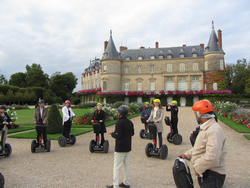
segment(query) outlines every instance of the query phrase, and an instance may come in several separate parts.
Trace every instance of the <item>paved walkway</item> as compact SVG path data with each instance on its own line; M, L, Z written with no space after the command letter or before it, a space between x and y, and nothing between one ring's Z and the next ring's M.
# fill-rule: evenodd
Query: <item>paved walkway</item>
M8 138L7 141L12 145L13 151L12 155L8 158L0 158L0 172L2 172L6 180L6 187L85 187L89 188L96 187L104 188L108 184L112 184L114 141L108 134L105 135L110 143L110 149L108 154L98 153L90 153L88 149L90 140L94 138L93 131L77 137L76 145L62 148L58 145L57 141L52 141L52 149L50 153L45 152L32 154L30 150L31 139L14 139ZM186 151L191 148L189 137L190 131L194 129L197 125L193 112L190 107L181 107L179 114L179 133L183 136L184 140L180 146L176 146L167 142L166 137L170 127L164 126L163 143L168 145L169 154L166 160L162 160L157 158L147 158L144 151L149 140L143 140L139 138L139 131L143 126L140 121L139 117L133 118L132 120L135 126L135 135L133 138L133 149L131 153L130 163L131 173L131 187L142 188L152 188L175 187L174 181L172 175L172 166L177 155ZM227 178L224 187L250 187L250 151L249 149L250 141L223 123L219 122L225 132L227 139ZM192 170L195 187L199 186ZM114 125L107 128L107 130L114 130ZM192 168L192 164L188 162L189 166ZM164 115L170 115L166 111Z

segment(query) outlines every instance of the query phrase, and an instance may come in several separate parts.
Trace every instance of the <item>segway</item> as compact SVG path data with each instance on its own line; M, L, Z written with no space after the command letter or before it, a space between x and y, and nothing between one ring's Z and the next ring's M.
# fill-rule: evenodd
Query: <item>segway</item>
M153 145L152 143L148 143L145 149L145 153L147 157L155 156L159 156L163 160L167 158L168 153L168 149L166 145L164 143L161 148L157 148L156 146L157 142L156 139L157 141L157 128L153 121L150 121L148 125L149 131L151 135L152 133L153 137Z
M46 146L43 142L42 144L42 136L40 136L37 143L36 139L35 141L34 139L31 143L31 152L34 153L37 151L43 151L47 150L45 151L50 152L51 148L51 140L49 139L46 140ZM44 133L44 125L42 123L38 123L36 126L36 130L37 134L41 134L40 135Z
M12 152L12 148L10 144L9 143L5 143L4 148L4 153L0 152L0 158L2 156L9 157L10 156ZM5 131L2 131L2 137L5 133ZM4 124L1 124L0 126L4 126Z
M58 140L58 144L62 147L65 147L67 145L74 145L76 142L76 136L73 134L69 134L67 139L65 136L61 135Z
M4 175L3 177L2 173L0 173L0 188L4 188L4 181L5 183L4 179Z
M98 134L96 142L93 138L90 142L89 147L89 151L92 153L96 151L103 151L104 153L108 153L109 149L109 141L107 140L105 140L102 147L99 141L100 141L100 139L99 134ZM101 125L98 121L94 121L93 125L94 133L95 133L100 133L101 129Z
M150 133L146 133L146 130L147 129L141 129L140 133L139 134L140 138L144 139L145 138L152 139L152 137ZM141 116L141 121L145 126L145 128L146 128L146 125L144 124L148 123L146 121L146 117L145 116Z
M170 126L170 132L168 133L166 139L167 137L167 141L176 145L180 145L182 142L182 137L181 135L177 133L178 134L173 134L173 130L171 122L168 116L165 116L165 124L168 126Z

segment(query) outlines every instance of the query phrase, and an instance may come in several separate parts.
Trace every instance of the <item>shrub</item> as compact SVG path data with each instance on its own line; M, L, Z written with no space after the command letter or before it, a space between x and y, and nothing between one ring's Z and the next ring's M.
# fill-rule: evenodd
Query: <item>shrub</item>
M114 108L116 108L121 107L119 106L126 104L122 101L119 101L114 103Z
M77 117L77 119L75 121L76 124L85 124L83 125L87 124L91 124L91 120L93 115L93 113L89 112L85 114L84 114L81 116Z
M130 110L131 111L133 112L131 113L135 112L136 113L140 111L140 106L138 104L134 103L130 103L129 105L128 103L128 106Z
M78 105L77 107L80 108L91 108L96 106L97 104L97 102L93 101L95 102L84 102Z
M48 122L47 131L48 134L55 134L62 133L62 118L57 107L53 104L50 109L49 112Z

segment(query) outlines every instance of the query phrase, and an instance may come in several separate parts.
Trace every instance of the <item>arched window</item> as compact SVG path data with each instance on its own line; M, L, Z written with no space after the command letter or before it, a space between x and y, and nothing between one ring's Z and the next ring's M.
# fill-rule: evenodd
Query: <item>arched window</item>
M178 80L178 90L182 91L186 91L187 89L187 81L185 77L180 77Z
M168 77L166 80L165 85L165 90L168 91L169 90L170 91L174 90L174 81L172 77Z
M199 77L195 76L193 78L192 76L191 83L191 90L200 90L200 82Z

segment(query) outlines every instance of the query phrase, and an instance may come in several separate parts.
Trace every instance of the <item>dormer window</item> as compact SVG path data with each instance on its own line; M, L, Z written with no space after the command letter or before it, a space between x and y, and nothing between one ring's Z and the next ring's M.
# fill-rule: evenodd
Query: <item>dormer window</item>
M180 54L180 58L184 58L184 54Z
M142 60L143 58L144 57L140 56L139 55L138 60Z
M163 55L159 55L158 57L159 59L163 59L165 57Z
M172 58L172 55L167 55L168 60L169 59Z
M192 54L192 57L197 57L197 54L193 53L195 54Z
M155 59L155 55L151 55L150 58L151 59Z
M184 58L185 57L184 54L185 54L183 48L181 48L180 51L179 56L180 54L180 58Z
M131 57L126 57L125 59L126 61L130 61L131 59Z

